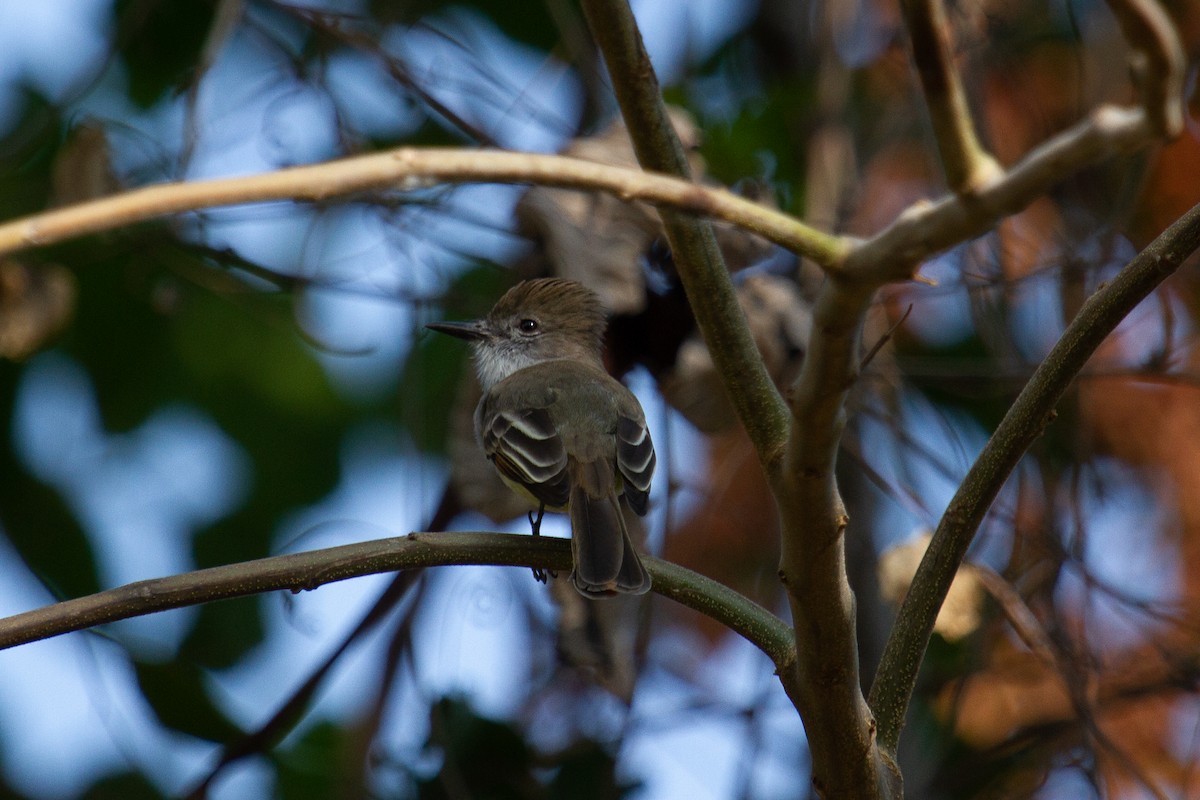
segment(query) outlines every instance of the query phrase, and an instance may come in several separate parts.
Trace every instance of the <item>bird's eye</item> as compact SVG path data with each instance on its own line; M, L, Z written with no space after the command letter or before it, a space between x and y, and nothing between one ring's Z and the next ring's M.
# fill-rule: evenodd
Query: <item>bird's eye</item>
M535 319L526 318L519 321L519 330L523 333L530 334L535 332L540 328L538 323Z

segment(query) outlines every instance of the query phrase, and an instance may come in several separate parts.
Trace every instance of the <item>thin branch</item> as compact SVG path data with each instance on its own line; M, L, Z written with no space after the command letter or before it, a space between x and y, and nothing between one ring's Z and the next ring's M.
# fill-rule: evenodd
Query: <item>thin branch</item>
M970 543L991 504L1026 450L1054 418L1054 406L1106 336L1200 245L1200 205L1196 205L1135 258L1112 281L1090 297L1048 356L1034 373L967 474L943 516L900 609L895 626L884 651L870 695L870 706L877 717L880 745L894 751L937 612Z
M256 560L133 583L0 619L0 650L79 630L160 611L279 590L298 592L356 577L426 567L473 564L532 567L565 571L571 568L570 541L563 539L480 532L420 533ZM720 621L761 649L781 669L796 657L790 627L756 603L702 575L653 557L643 556L656 592Z
M882 349L894 336L897 330L901 328L913 311L914 306L911 302L902 314L889 328L885 333L881 335L861 359L858 368L860 375L866 369Z
M679 205L659 204L660 212L674 259L698 325L732 403L768 476L776 471L788 424L786 408L766 369L746 322L710 224L678 211L696 211ZM687 158L666 112L656 76L627 0L583 0L583 10L604 58L638 160L644 169L687 178L690 174ZM838 249L827 253L837 258L824 264L833 267L846 252L844 241L830 240Z
M404 148L244 177L156 185L81 204L61 208L0 224L0 256L168 215L212 207L287 200L321 201L370 190L415 190L443 183L481 183L534 184L563 188L609 192L628 202L637 200L732 222L832 269L850 249L847 241L815 230L785 213L758 204L723 189L699 185L689 181L562 156L453 148Z
M904 0L901 5L910 36L913 56L931 118L934 133L949 187L958 195L971 194L1001 177L1002 171L998 163L979 143L959 72L955 64L950 27L942 0Z

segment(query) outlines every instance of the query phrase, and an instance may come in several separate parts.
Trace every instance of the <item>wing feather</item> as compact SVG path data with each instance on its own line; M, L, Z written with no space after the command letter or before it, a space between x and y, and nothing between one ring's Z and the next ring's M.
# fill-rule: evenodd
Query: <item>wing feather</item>
M569 481L567 469L567 453L562 439L558 436L550 416L545 408L527 408L513 411L496 411L492 409L482 409L480 432L484 452L502 475L510 481L524 488L538 500L551 508L561 508L567 504L569 497Z
M656 464L656 456L651 438L643 416L639 414L635 416L623 413L618 417L617 430L617 467L624 481L624 493L630 507L640 516L646 513L650 487Z

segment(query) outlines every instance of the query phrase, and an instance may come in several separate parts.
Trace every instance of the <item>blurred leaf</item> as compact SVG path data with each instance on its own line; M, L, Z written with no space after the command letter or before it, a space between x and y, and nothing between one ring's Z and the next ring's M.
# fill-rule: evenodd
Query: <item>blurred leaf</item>
M445 313L450 317L461 319L472 319L485 316L504 292L514 284L514 275L512 270L502 265L488 261L479 261L476 266L457 275L451 283L443 296Z
M417 446L425 452L444 454L447 448L451 414L470 349L466 343L449 336L421 329L402 369L399 415ZM444 308L436 319L463 320L479 318L487 312L512 281L510 272L485 263L458 276L444 295Z
M310 729L297 741L284 751L275 753L274 758L278 766L278 796L286 800L320 800L342 796L338 791L342 786L342 773L345 767L346 733L343 728L324 721Z
M555 800L614 800L632 795L640 788L640 782L621 782L616 777L616 761L612 754L598 743L589 740L580 743L562 756L559 769L549 785L549 797Z
M82 796L83 800L161 800L166 797L152 784L143 776L135 773L128 772L117 775L107 776L99 780L86 790Z
M78 297L74 322L64 337L63 347L85 368L93 383L105 428L113 432L130 431L167 402L182 400L185 396L178 358L174 355L169 336L172 321L169 315L154 307L156 286L161 287L161 273L145 252L134 261L120 248L88 243L93 252L85 269L77 269ZM84 257L76 247L56 252L65 264L77 264Z
M810 102L811 85L797 80L785 85L772 86L767 96L741 106L734 117L726 123L708 124L704 127L701 149L710 175L725 184L733 186L743 179L758 179L787 190L780 193L783 210L795 213L803 211L805 165L797 158L803 151L791 146L803 121L795 118L797 108L806 108Z
M48 342L64 328L72 317L75 303L76 289L73 274L58 265L10 260L0 261L0 357L21 360L48 346Z
M170 89L179 89L192 77L190 73L196 66L211 24L216 4L210 0L117 0L113 7L114 26L121 32L118 54L128 70L129 97L143 109L152 106Z
M14 126L0 141L0 219L6 220L39 211L46 207L51 187L51 169L61 142L61 110L49 103L44 95L33 89L18 85L14 93L19 93L19 98L12 104L18 111L7 116L5 124Z
M443 759L440 773L419 783L419 797L423 800L449 800L461 796L477 798L530 798L540 794L540 787L532 775L533 755L523 736L514 726L478 716L463 699L443 698L433 705L430 712L431 729L428 746L440 751Z
M290 297L280 295L239 297L240 301L197 291L187 291L185 304L178 316L178 323L172 330L177 353L194 384L197 394L231 412L250 400L288 416L329 417L345 410L330 386L326 375L302 341L292 322ZM237 390L233 396L224 393L231 389Z
M82 596L100 590L91 546L73 512L59 493L28 474L16 457L13 446L13 401L22 370L12 363L0 362L0 477L0 526L31 570L60 599Z
M566 800L613 800L628 796L637 786L617 782L614 757L601 744L584 738L561 753L546 755L538 754L518 727L478 715L464 699L447 697L437 701L430 709L430 732L426 746L441 755L441 766L438 773L416 780L421 800L451 800L458 797L487 798L548 798ZM545 787L537 775L552 772L549 785Z
M239 729L222 714L210 700L205 686L201 669L187 662L177 660L159 664L135 662L135 666L139 687L160 721L171 729L213 742L223 742L240 735Z
M115 193L121 188L113 171L112 154L105 127L98 120L86 119L81 124L74 126L66 136L62 146L56 154L51 171L53 201L55 205L64 205L87 201Z
M401 404L412 440L422 451L441 454L447 451L451 413L469 351L464 342L430 331L425 331L418 335L404 365L401 378L404 396Z
M179 658L210 669L220 669L233 666L247 652L262 641L265 632L261 609L262 598L248 597L227 600L203 605L194 625L179 650ZM211 535L205 541L218 543L224 540ZM216 557L213 562L234 563L236 559L226 561Z
M553 48L559 41L559 34L543 0L459 0L455 5L476 11L496 25L508 36L518 41L546 50ZM446 8L447 4L438 0L371 0L370 13L383 21L415 24L428 15Z
M913 385L923 391L933 403L963 410L977 420L985 430L994 430L1005 413L1020 387L1019 383L989 374L972 374L971 369L961 376L938 377L908 376ZM898 348L904 356L913 355L922 358L941 360L951 365L956 362L966 365L984 365L995 363L995 356L979 336L972 335L950 345L934 347L919 345L911 341L901 343Z

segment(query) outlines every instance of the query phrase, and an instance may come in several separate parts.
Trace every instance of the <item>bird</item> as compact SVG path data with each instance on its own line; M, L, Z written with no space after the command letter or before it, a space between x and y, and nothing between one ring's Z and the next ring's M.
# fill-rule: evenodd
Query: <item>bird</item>
M624 505L640 516L646 515L656 456L643 409L631 391L606 371L603 361L604 309L596 294L577 281L558 278L540 278L520 282L507 291L484 318L468 322L432 322L425 327L469 341L483 395L473 415L477 442L506 485L531 502L538 514L529 518L536 536L545 510L568 513L571 525L574 566L570 578L577 591L589 598L648 592L652 582L631 539L622 509Z

